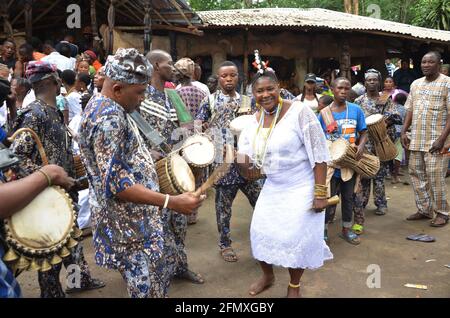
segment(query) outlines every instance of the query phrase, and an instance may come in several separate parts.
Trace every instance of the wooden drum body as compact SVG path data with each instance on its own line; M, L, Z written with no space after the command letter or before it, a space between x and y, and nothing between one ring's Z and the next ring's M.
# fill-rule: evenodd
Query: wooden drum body
M179 155L174 153L156 162L156 168L159 180L160 192L165 194L176 195L187 192L191 192L195 191L195 179L192 170L184 159Z
M379 114L374 114L366 118L366 123L370 136L374 143L375 151L380 161L391 161L397 157L398 151L395 145L388 135L386 126L385 121L383 115Z
M380 168L380 160L375 156L365 153L359 161L356 160L356 151L350 144L346 139L340 138L333 142L330 147L330 153L332 161L331 166L339 168L349 168L353 170L357 173L366 178L371 178L375 177L378 172Z
M83 163L80 155L74 155L73 158L74 162L76 179L79 179L87 176L86 170ZM78 190L82 190L90 188L89 187L88 179L87 178L83 178L78 189Z
M250 157L246 154L238 153L237 156L237 164L238 170L240 175L247 180L252 181L253 181L265 178L265 175L262 170L256 167L251 161Z

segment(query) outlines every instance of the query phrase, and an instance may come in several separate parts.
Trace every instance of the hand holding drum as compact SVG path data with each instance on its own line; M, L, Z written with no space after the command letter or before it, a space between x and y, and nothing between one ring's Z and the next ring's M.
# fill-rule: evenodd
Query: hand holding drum
M41 170L50 177L51 183L53 185L57 185L62 187L67 190L68 190L72 187L73 187L75 181L73 178L69 177L67 173L64 169L59 166L52 164L51 165L47 165L42 167L40 170Z

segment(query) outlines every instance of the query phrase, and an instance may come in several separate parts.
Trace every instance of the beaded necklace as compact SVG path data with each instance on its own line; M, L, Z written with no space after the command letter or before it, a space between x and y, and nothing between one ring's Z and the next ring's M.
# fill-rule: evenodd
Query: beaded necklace
M273 132L273 129L277 122L282 109L283 102L280 96L279 98L279 103L278 103L275 116L270 125L268 134L262 135L262 129L264 125L265 113L272 114L276 111L270 112L266 112L263 108L263 111L261 112L259 124L253 141L253 147L255 156L254 161L255 165L258 169L262 169L267 152L268 141L269 141ZM261 148L261 142L264 142L264 144Z

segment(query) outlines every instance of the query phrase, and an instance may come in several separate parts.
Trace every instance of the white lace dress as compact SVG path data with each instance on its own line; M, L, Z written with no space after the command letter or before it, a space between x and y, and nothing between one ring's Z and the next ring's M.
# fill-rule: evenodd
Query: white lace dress
M321 267L325 261L334 258L323 239L325 213L316 213L311 209L313 202L315 180L313 170L315 164L330 161L325 137L319 122L311 109L300 102L295 102L275 127L268 142L266 155L263 168L267 178L256 205L252 219L250 232L252 252L255 259L271 264L291 268L314 269ZM253 145L258 123L256 118L242 131L239 141L239 152L254 157L253 150Z

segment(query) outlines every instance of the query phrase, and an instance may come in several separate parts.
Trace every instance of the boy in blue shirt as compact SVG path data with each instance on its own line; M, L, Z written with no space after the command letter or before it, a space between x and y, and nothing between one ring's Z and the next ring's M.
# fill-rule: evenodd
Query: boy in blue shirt
M332 104L323 110L319 116L319 120L328 140L334 141L339 138L344 138L353 145L357 145L357 149L356 160L360 160L362 156L367 139L367 129L365 121L365 115L358 105L346 102L352 85L348 79L341 77L334 80L332 84L332 91L334 96L334 100ZM331 196L341 193L342 209L342 232L341 237L350 243L356 245L360 243L359 237L351 230L352 225L353 207L353 196L356 179L356 174L346 181L343 180L340 169L335 170L330 182L331 192ZM326 208L326 227L332 218L331 213L331 208ZM327 230L325 230L325 238L327 241Z

